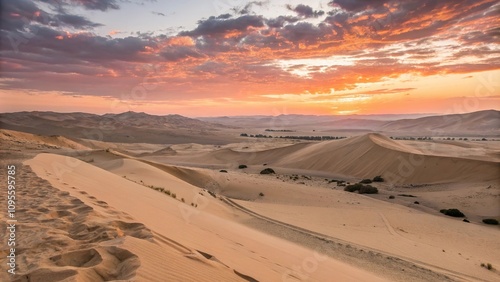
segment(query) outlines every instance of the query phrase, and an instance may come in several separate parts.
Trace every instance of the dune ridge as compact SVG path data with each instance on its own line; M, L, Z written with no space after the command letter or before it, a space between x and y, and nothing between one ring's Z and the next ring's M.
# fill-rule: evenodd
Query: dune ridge
M43 135L37 135L11 130L4 129L0 129L0 140L7 143L11 144L15 144L15 146L22 146L27 149L51 149L66 148L80 150L86 150L90 148L66 137L58 135L47 136Z
M330 172L361 178L372 178L377 175L381 175L391 183L411 183L415 184L430 183L441 183L457 181L475 182L480 181L493 181L499 179L500 162L493 157L480 159L463 156L445 156L434 154L428 150L424 151L380 134L373 133L340 140L312 143L301 143L264 151L240 152L230 149L223 149L205 153L195 154L191 157L182 156L170 158L187 161L196 159L196 162L202 163L223 165L237 162L252 165L261 165L265 163L269 166Z

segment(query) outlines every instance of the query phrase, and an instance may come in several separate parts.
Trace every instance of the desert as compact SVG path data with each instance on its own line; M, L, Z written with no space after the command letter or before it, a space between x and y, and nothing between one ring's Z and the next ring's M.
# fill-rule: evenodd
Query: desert
M147 0L0 0L0 282L90 282L113 281L156 282L242 281L253 282L374 282L379 281L414 282L500 282L500 57L499 0L197 0L181 1Z
M226 143L198 144L187 138L176 144L167 144L176 138L157 139L152 144L141 134L133 136L146 142L130 143L127 137L114 142L56 135L49 131L44 135L5 129L0 130L3 166L16 165L17 174L16 245L16 274L11 281L410 281L495 281L499 276L496 266L500 265L499 226L483 224L482 219L499 219L499 161L500 141L494 137L474 137L461 131L469 140L445 137L421 138L396 138L380 130L332 140L315 141L280 138L281 131L271 138L242 137L235 128L219 125L218 140L231 136ZM36 117L49 128L70 118L73 114L41 113L1 114L3 126L9 128L19 116ZM376 195L345 191L347 187L367 179L377 190ZM459 209L465 217L454 218L439 212L443 209ZM130 112L128 117L139 123L142 114ZM491 110L487 115L498 121L500 113ZM244 127L246 131L256 132L263 129ZM433 117L436 124L444 117ZM39 127L23 130L38 132ZM301 128L288 127L302 134ZM324 132L309 132L321 136ZM267 169L271 174L260 174Z

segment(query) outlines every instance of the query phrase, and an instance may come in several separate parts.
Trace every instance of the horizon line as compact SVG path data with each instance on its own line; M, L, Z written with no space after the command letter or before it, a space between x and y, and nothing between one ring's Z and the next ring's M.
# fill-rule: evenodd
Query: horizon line
M5 112L0 112L0 114L28 113L46 113L69 114L73 114L77 113L90 114L99 116L110 115L118 115L126 113L146 114L152 116L169 116L176 115L194 119L201 118L234 118L257 117L267 117L290 116L306 116L325 117L329 117L333 116L338 117L346 116L344 117L357 116L414 116L425 115L432 116L430 115L438 116L443 115L464 114L468 114L477 112L494 111L500 111L499 109L490 109L468 112L446 113L391 113L383 114L385 113L377 114L354 114L340 115L336 114L326 115L303 114L297 113L286 114L272 115L264 115L260 114L250 115L230 115L208 116L196 116L184 115L176 113L159 114L149 113L142 111L138 112L132 111L128 111L117 113L105 113L101 114L99 113L76 111L67 112L49 111L51 110L43 111L37 110L27 111Z

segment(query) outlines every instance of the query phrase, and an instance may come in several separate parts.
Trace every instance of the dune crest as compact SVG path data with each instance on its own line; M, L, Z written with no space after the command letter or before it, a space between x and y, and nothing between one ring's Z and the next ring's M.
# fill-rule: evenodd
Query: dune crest
M0 141L8 143L16 143L16 146L24 146L24 148L52 149L65 148L81 150L89 149L88 147L70 139L66 137L58 135L47 136L43 135L36 135L12 130L0 129Z
M359 178L372 178L380 174L391 183L408 183L418 184L441 183L457 181L475 182L499 180L500 163L496 159L495 155L469 158L465 156L454 156L452 152L445 156L433 153L434 150L424 149L391 139L384 135L372 133L340 140L311 143L301 143L279 148L250 152L239 152L228 148L206 153L200 153L168 158L172 160L181 160L187 162L225 165L237 163L256 165L266 164L275 167L299 169L328 172L351 176Z

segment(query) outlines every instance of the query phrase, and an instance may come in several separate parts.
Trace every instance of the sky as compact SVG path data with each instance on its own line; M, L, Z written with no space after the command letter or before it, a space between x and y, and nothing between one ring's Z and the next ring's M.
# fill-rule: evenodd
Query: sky
M243 1L237 0L6 0L1 2L0 89L0 112L33 111L85 112L101 114L134 111L160 115L179 114L192 117L211 116L303 114L326 115L433 113L448 114L500 108L500 2L487 0L325 0L321 1L291 0Z

